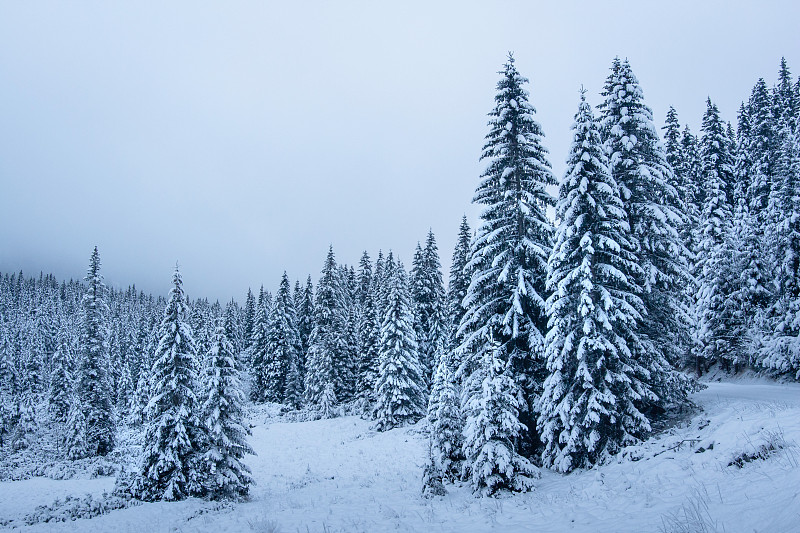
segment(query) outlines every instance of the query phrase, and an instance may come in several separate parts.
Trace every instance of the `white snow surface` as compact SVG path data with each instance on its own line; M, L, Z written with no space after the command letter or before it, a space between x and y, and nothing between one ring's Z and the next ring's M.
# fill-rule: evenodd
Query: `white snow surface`
M447 486L449 495L427 501L420 496L421 476L427 453L424 424L378 433L371 430L369 422L353 417L294 423L275 418L256 420L250 441L258 456L246 458L257 484L252 489L252 501L225 507L199 500L170 503L150 503L83 520L20 527L20 531L151 532L378 532L382 531L459 532L657 532L661 531L800 532L800 385L752 380L711 384L692 398L703 410L639 446L628 448L610 464L564 476L544 469L533 493L476 499L468 486ZM38 478L33 480L0 483L0 519L18 518L65 495L98 494L114 485L111 478L60 481ZM753 454L769 442L783 447L740 467L729 463L742 454Z

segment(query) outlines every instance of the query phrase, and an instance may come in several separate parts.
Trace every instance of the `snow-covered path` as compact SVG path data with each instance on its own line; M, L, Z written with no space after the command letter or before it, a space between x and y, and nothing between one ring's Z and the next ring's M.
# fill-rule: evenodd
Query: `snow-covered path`
M468 487L450 487L447 497L426 501L419 496L421 471L426 449L420 426L381 433L372 432L367 422L353 417L288 424L271 419L255 427L251 442L259 456L249 459L257 484L253 489L253 501L217 510L212 503L197 501L149 504L67 524L40 524L26 529L33 531L264 532L369 532L394 531L447 532L517 531L558 532L654 532L659 531L800 532L800 386L758 382L714 383L694 397L704 410L690 421L636 447L627 449L615 462L591 471L581 471L565 476L545 471L533 493L493 499L474 498ZM735 458L753 454L770 443L786 447L769 453L769 459L728 466ZM35 490L21 484L12 488L24 492Z

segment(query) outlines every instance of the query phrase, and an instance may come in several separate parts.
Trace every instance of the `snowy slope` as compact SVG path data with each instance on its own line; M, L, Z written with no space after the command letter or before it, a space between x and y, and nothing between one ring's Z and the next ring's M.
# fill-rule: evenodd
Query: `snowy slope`
M534 493L493 499L474 498L467 487L449 487L449 495L429 502L418 495L426 444L421 425L382 433L371 431L367 422L352 417L297 423L282 422L272 418L254 428L251 443L259 456L248 458L256 481L251 502L226 507L196 500L186 502L146 504L88 520L57 524L36 524L21 531L170 531L193 532L253 531L258 532L420 531L429 532L529 531L546 532L646 532L655 531L800 532L800 390L800 386L761 382L712 383L693 398L704 410L683 424L635 448L629 448L613 464L565 476L545 471ZM14 518L68 491L97 493L110 486L111 480L57 481L36 479L25 482L0 483L0 518ZM727 466L737 457L754 455L769 442L783 448L763 454L768 458Z

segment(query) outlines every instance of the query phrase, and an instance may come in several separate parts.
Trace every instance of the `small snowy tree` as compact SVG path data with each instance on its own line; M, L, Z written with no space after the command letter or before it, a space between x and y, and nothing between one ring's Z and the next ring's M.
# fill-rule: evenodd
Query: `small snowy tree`
M440 475L452 480L458 476L464 459L463 452L463 431L464 421L460 410L459 399L454 374L447 356L442 356L439 361L434 377L428 413L432 453L439 469Z
M467 389L474 393L467 395L464 452L469 464L471 476L470 480L474 491L483 495L492 496L503 490L522 492L530 490L533 486L533 479L539 476L538 469L517 451L516 441L523 428L519 420L519 411L521 407L519 386L512 376L510 366L503 356L500 343L489 340L475 370L466 384Z
M387 311L382 324L379 348L380 360L379 374L376 383L376 428L380 431L388 430L420 419L425 413L425 400L423 371L418 358L416 341L413 326L413 317L405 272L400 264L395 271Z
M244 454L255 454L245 438L250 432L244 421L244 397L239 380L232 346L226 336L224 326L218 325L211 339L211 346L207 358L205 376L205 401L203 407L203 418L208 431L208 449L203 457L206 480L205 487L211 499L242 497L246 496L251 482L250 470L242 461Z
M68 415L66 426L66 432L64 436L64 447L67 459L74 460L82 459L90 455L90 450L89 445L86 439L86 422L82 407L77 398L74 398Z
M69 344L65 335L61 334L59 339L58 346L53 355L52 362L52 369L50 377L50 385L48 393L48 411L52 421L62 428L66 424L69 413L72 396L72 381L70 369L72 361L71 361Z

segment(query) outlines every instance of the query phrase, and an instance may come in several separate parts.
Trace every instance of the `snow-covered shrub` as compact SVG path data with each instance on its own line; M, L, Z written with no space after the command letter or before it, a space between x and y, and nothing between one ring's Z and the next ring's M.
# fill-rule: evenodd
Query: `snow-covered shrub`
M90 493L83 497L68 496L63 500L57 499L50 505L39 506L32 512L26 515L22 520L26 525L41 523L73 521L78 519L91 518L107 513L113 510L126 508L142 503L132 499L104 493L98 498L93 497Z

